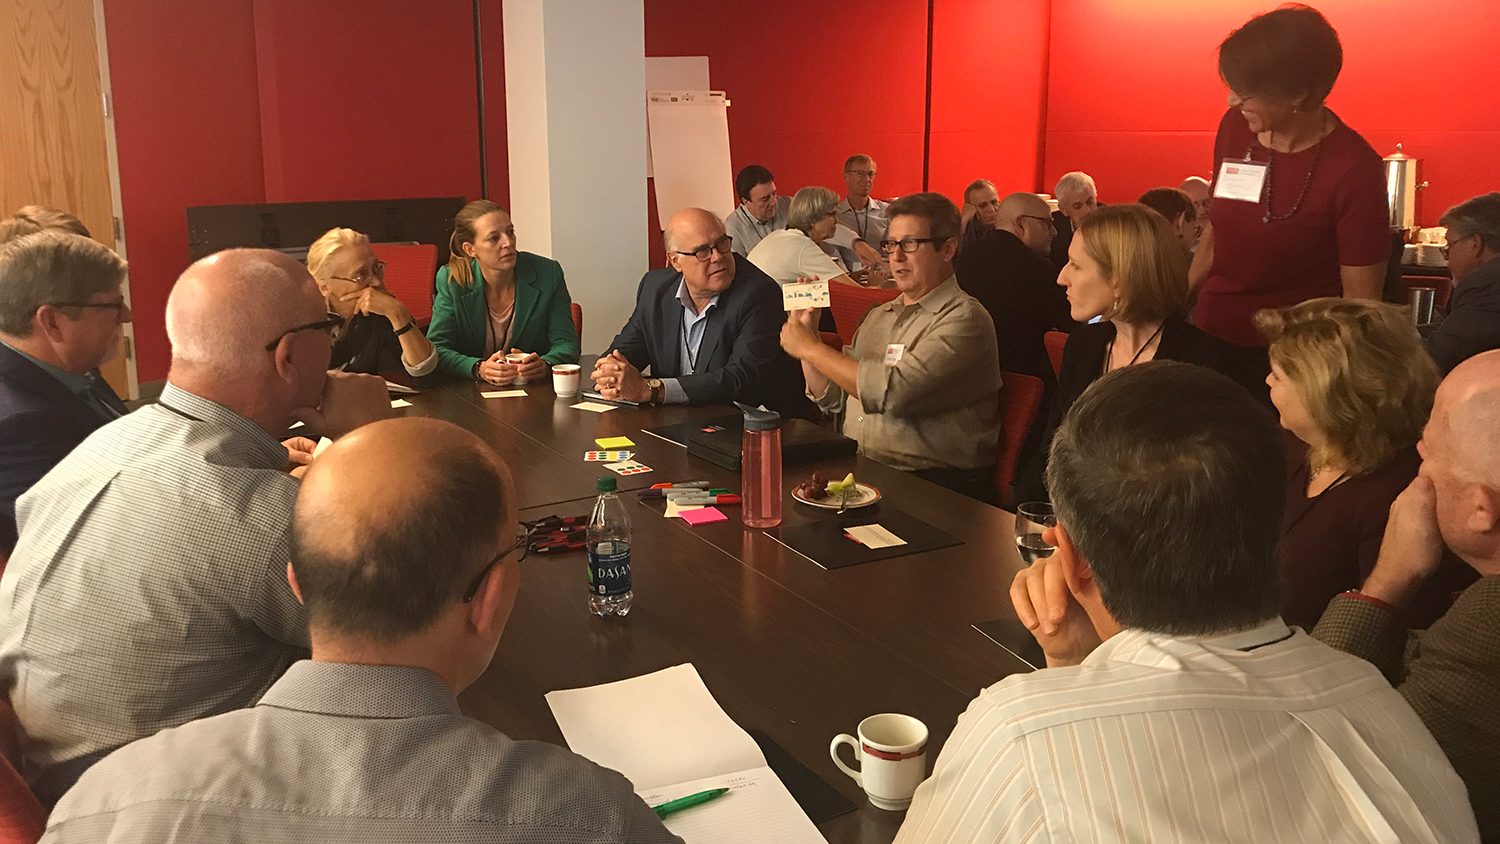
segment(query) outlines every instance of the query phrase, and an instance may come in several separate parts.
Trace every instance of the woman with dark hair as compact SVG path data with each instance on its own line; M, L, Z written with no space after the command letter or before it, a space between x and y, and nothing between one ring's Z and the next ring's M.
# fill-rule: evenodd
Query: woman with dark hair
M1197 293L1195 325L1238 346L1254 348L1263 372L1265 341L1252 323L1255 312L1327 296L1379 299L1391 249L1382 159L1361 136L1342 122L1325 104L1343 63L1338 35L1321 13L1307 6L1290 5L1256 17L1228 36L1219 48L1219 73L1229 89L1228 109L1219 126L1214 153L1215 181L1210 225L1196 253L1190 279Z
M439 353L439 371L494 384L509 384L518 376L530 380L543 378L552 364L577 362L581 344L571 318L571 301L560 265L556 261L518 250L514 226L507 210L483 198L466 204L455 217L448 264L438 269L432 319L427 335ZM506 362L506 353L527 353L526 361L515 365Z

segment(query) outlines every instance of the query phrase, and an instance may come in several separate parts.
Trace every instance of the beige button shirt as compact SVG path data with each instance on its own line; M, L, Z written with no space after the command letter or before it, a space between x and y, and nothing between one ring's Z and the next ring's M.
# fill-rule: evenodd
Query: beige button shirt
M973 469L991 466L997 458L1000 427L999 391L1001 384L996 338L991 318L977 300L960 290L956 278L951 276L913 305L903 305L900 298L875 307L866 315L845 352L858 361L859 401L845 408L844 434L858 441L864 455L901 470L936 468ZM821 398L813 397L825 411L836 412L846 403L844 392L833 383Z

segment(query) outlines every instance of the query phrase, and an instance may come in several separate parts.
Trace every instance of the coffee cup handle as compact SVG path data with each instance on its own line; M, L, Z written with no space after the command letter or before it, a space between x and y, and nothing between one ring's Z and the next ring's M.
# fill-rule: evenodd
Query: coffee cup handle
M856 760L859 754L859 742L855 737L848 734L840 734L833 739L830 745L830 753L834 762L839 769L854 780L858 784L863 787L861 773L846 765L840 757L838 752L840 745L847 744L854 749Z

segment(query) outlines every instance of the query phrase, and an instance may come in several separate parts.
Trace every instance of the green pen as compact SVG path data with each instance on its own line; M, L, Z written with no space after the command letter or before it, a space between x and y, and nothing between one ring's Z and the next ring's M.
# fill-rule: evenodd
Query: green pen
M678 798L651 808L660 819L675 813L713 800L729 792L730 788L718 788L704 791Z

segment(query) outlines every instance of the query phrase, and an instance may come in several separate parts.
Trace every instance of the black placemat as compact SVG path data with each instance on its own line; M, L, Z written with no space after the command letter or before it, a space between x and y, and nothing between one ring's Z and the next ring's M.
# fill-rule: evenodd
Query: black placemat
M768 535L825 569L829 570L964 544L960 540L894 507L878 504L837 515L832 512L812 523L774 528L766 531ZM903 545L876 549L870 548L845 536L845 528L878 523L907 543Z
M855 804L792 756L766 734L753 728L748 733L760 748L769 766L783 783L799 806L814 824L819 824L855 809Z
M1022 623L1016 619L1000 619L991 621L975 623L971 626L1028 668L1035 670L1046 666L1045 655L1040 645Z
M666 425L642 428L642 432L685 448L689 437L698 433L710 433L722 430L741 430L743 414L735 413L729 415Z

